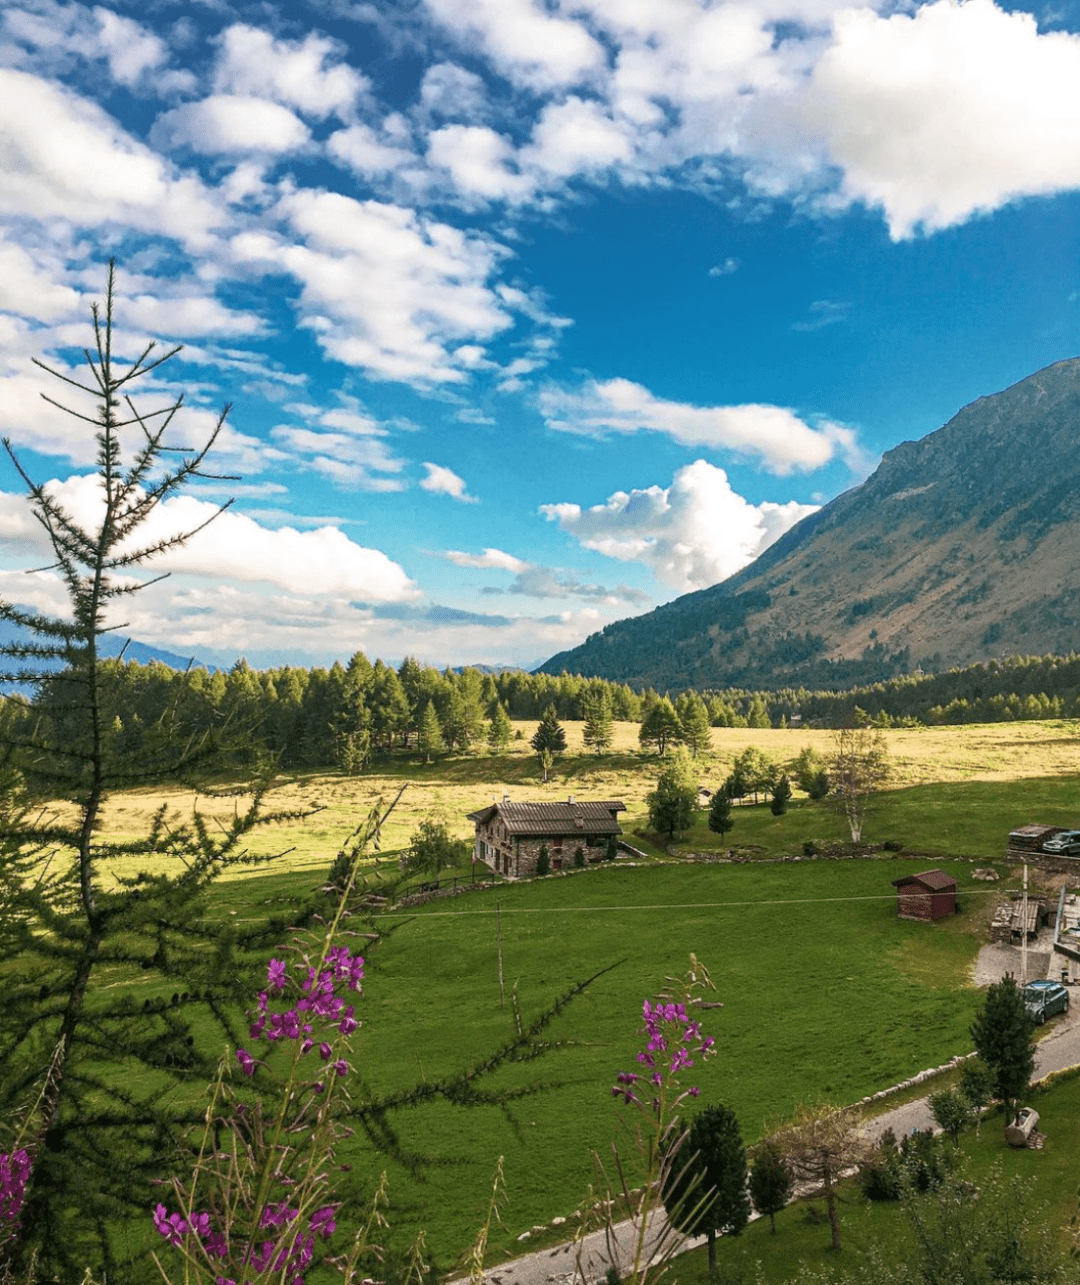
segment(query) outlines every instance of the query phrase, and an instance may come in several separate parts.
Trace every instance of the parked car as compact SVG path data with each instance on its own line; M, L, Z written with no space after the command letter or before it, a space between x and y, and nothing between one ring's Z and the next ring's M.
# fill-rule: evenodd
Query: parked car
M1069 1010L1070 998L1067 988L1060 983L1048 980L1028 982L1023 989L1025 1007L1039 1026L1050 1017Z
M1080 830L1065 830L1053 836L1043 843L1043 851L1049 853L1056 853L1070 855L1080 855Z

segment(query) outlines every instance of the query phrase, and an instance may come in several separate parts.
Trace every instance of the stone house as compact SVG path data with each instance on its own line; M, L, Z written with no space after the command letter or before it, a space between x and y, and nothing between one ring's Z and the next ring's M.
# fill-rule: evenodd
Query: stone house
M468 816L475 824L474 861L480 861L510 879L535 875L541 846L547 845L553 871L572 865L577 848L581 847L586 860L597 861L604 857L610 837L622 835L616 814L627 809L621 800L577 801L571 795L566 802L511 802L508 797Z

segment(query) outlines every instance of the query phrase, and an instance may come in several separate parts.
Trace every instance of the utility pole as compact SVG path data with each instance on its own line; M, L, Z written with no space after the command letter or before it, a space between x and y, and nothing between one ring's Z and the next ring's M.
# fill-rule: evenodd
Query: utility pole
M1028 867L1025 862L1023 869L1022 927L1022 955L1021 986L1027 985L1027 926L1028 904Z

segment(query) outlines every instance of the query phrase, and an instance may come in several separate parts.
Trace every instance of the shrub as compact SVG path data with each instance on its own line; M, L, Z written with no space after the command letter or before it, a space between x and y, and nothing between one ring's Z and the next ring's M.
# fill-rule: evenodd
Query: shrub
M544 844L540 848L537 860L536 872L537 876L545 876L551 874L551 860L548 845Z
M821 850L820 846L814 840L806 840L802 846L802 851L804 856L812 857L820 854Z
M584 849L579 845L575 850L573 857L573 864L574 868L581 869L585 867L586 862Z

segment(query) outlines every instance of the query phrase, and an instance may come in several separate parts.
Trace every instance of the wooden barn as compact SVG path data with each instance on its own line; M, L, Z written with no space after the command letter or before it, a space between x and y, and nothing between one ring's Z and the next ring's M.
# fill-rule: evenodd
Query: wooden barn
M900 918L933 921L956 912L956 879L937 869L917 874L904 876L891 882L897 889L897 913Z

